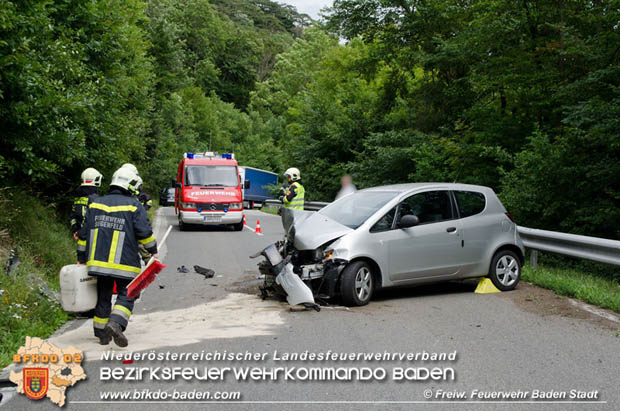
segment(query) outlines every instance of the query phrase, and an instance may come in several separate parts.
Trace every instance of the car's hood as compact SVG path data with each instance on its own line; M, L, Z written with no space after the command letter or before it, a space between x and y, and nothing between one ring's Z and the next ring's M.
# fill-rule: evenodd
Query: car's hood
M302 220L293 222L295 231L294 238L294 245L297 250L313 250L326 243L346 235L354 230L326 217L319 213L314 212Z

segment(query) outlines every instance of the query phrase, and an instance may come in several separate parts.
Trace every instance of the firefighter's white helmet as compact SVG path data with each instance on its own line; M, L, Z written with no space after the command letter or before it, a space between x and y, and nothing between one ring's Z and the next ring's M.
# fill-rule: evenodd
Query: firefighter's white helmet
M94 168L87 168L82 172L81 177L81 186L92 186L99 187L101 184L103 176L100 172Z
M292 181L297 181L301 178L299 169L293 167L286 170L284 174L285 177L290 177Z
M143 182L142 178L138 175L135 176L137 176L137 180L136 184L132 186L130 191L132 191L134 195L138 196L140 192L140 189L143 183Z
M129 169L137 175L139 176L139 174L138 170L135 165L134 165L131 163L125 163L120 167L123 168L127 168Z
M128 167L121 167L113 173L112 179L110 183L111 186L115 186L123 188L131 193L135 193L135 188L139 181L139 176Z

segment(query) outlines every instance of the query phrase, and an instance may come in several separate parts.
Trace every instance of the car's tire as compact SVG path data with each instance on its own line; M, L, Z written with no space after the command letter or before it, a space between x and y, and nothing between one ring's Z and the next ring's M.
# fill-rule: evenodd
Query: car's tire
M242 231L243 229L243 219L241 222L232 225L235 232L236 231Z
M346 266L343 271L340 278L340 291L342 302L345 306L362 306L368 304L371 298L375 288L373 272L369 264L363 261L357 261Z
M507 250L501 250L496 253L492 259L489 274L489 276L495 287L502 291L509 291L514 289L520 281L521 275L521 265L518 257L513 251Z

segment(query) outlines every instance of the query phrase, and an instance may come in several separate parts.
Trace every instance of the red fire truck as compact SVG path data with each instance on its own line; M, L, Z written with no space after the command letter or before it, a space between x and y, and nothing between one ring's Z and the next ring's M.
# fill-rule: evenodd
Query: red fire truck
M177 173L175 195L175 211L178 217L179 226L182 231L191 225L232 225L237 232L243 230L242 183L247 189L250 181L242 182L239 174L238 165L233 154L228 153L220 155L212 152L204 153L185 153L179 164Z

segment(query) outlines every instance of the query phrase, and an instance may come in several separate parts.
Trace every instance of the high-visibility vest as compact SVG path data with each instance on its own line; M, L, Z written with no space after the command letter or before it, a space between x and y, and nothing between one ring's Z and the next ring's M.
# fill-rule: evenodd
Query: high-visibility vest
M293 182L289 190L296 186L296 195L290 202L285 195L283 207L285 208L299 210L304 210L304 203L305 189L301 184L297 182Z

